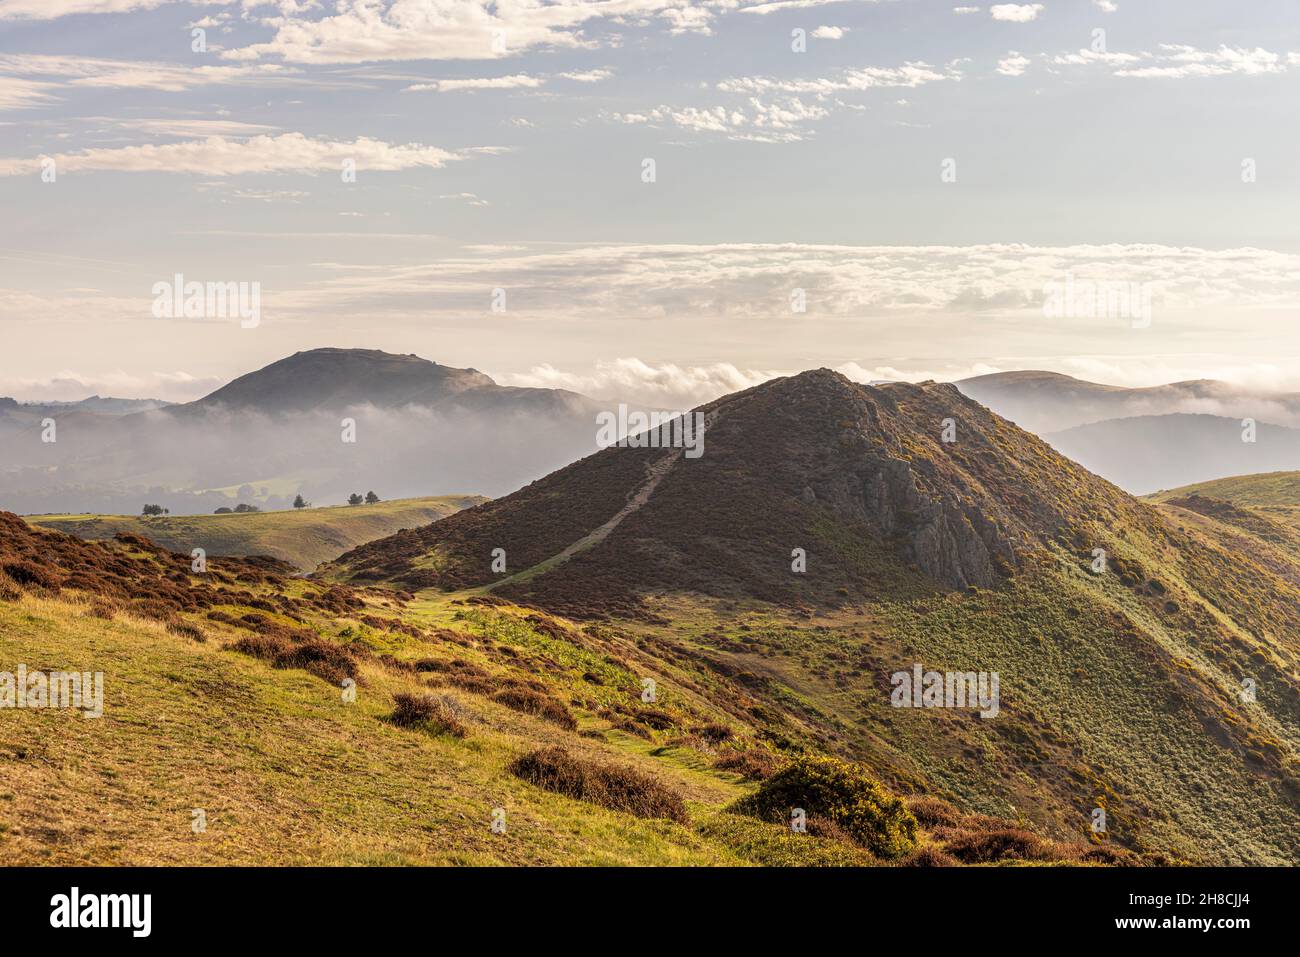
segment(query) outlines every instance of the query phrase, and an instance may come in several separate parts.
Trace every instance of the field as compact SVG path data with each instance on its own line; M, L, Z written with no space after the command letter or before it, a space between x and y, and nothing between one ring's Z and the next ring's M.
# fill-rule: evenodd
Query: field
M26 516L30 524L75 535L88 540L107 540L120 532L141 535L173 551L188 554L194 547L202 547L209 556L262 554L276 557L306 572L356 546L407 528L419 527L486 500L479 496L465 495L405 499L358 506L337 506L284 511L207 515L147 517L82 514Z

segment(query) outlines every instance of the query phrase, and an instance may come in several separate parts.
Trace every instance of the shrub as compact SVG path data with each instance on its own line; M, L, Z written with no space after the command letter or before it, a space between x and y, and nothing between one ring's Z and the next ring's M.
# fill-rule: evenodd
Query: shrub
M903 866L918 867L944 867L957 866L959 861L932 845L926 845L908 856L899 863Z
M519 712L536 716L556 724L568 730L576 730L577 722L564 704L542 693L526 688L507 688L490 696L492 700Z
M12 581L21 586L35 586L58 591L60 583L58 577L50 570L28 560L10 561L3 566L3 570Z
M1052 857L1050 846L1038 836L1026 830L1015 828L1007 828L1002 830L962 834L947 844L944 851L965 863L987 863L1006 859L1025 860L1044 860Z
M234 650L270 662L274 667L283 669L300 668L337 685L346 677L356 678L357 672L356 663L346 650L335 644L315 638L296 641L289 636L274 631L242 637L228 647Z
M399 693L394 696L394 708L390 720L400 727L419 727L437 734L446 733L458 738L466 737L468 730L460 719L459 708L448 698L438 698L427 694L417 695L406 693Z
M757 748L749 750L729 753L718 758L713 764L716 769L735 772L748 781L762 781L772 776L780 765L780 759L769 751Z
M7 601L16 601L21 597L22 591L16 583L4 573L0 571L0 600Z
M793 808L803 808L809 815L830 819L856 842L880 857L896 857L911 851L916 845L917 820L900 799L889 792L860 766L829 757L801 755L773 775L753 794L733 804L734 811L774 822L788 821Z
M928 828L941 827L957 827L962 823L963 815L948 803L932 796L918 795L905 798L905 803L921 825Z
M715 745L727 741L734 737L734 733L730 727L715 723L711 723L697 727L691 729L692 733Z
M181 620L176 620L167 623L166 630L171 634L193 640L197 642L206 642L206 636L204 632L194 624Z
M531 752L517 759L509 765L508 770L517 777L544 789L580 800L645 818L665 818L684 824L690 824L685 804L679 795L647 775L630 768L605 765L574 756L562 748L554 747Z

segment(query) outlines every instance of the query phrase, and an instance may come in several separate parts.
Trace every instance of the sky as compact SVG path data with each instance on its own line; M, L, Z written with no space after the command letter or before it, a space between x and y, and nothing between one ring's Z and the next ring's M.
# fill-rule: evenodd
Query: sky
M0 0L0 393L34 401L100 394L187 400L289 353L321 346L377 348L484 371L506 384L551 386L651 402L702 400L784 373L827 365L860 380L944 378L1041 367L1123 386L1212 377L1272 388L1300 390L1300 124L1300 19L1292 0L1046 0L1042 3L957 5L926 0L501 0L298 0L188 3L165 0ZM256 322L216 307L188 316L158 305L158 285L184 282L241 283L258 292Z

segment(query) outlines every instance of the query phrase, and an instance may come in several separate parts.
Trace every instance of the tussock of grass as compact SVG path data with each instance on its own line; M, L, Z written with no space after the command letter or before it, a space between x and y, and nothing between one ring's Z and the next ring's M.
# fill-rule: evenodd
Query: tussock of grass
M578 722L564 705L545 694L526 688L506 688L492 695L492 700L516 711L542 718L568 730L575 730Z
M520 757L510 764L509 771L517 777L550 791L644 818L664 818L684 824L690 823L684 800L680 796L651 777L633 769L602 764L572 755L563 748L553 747L535 751Z
M448 698L424 694L399 693L394 696L394 709L389 719L398 727L420 728L436 734L448 734L454 737L465 738L469 731L462 721L458 707Z

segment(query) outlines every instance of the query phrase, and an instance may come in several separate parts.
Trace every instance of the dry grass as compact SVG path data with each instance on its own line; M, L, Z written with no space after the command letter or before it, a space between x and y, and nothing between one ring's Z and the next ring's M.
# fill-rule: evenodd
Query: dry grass
M553 747L532 752L515 760L508 768L512 774L539 787L580 800L645 818L665 818L684 824L689 824L685 803L680 796L651 777L633 769L602 764L574 756L563 748Z

